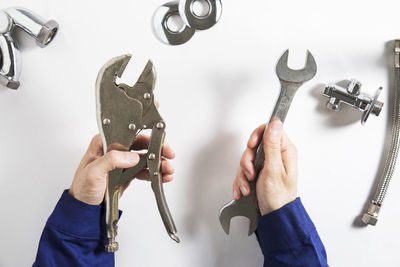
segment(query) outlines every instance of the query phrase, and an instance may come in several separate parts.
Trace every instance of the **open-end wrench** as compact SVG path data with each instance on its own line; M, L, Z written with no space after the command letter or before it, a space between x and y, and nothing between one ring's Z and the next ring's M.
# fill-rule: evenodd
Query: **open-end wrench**
M308 81L314 77L317 71L317 66L314 58L311 53L307 50L307 58L305 67L300 70L293 70L288 67L288 60L289 50L287 50L282 56L276 66L276 72L281 84L281 91L270 119L269 122L278 119L284 122L292 101L298 89L303 83ZM257 228L260 214L257 201L256 188L257 178L250 183L251 192L248 196L244 196L240 199L231 201L221 208L219 215L220 223L226 234L229 234L230 226L230 222L233 217L240 216L247 217L250 221L248 235L254 233ZM254 163L257 177L264 165L265 156L263 148L263 144L262 140L258 147Z

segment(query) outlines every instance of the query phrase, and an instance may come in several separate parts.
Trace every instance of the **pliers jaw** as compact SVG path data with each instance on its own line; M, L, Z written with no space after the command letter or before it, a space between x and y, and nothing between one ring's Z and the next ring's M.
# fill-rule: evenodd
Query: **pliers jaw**
M125 91L119 88L116 82L117 77L121 77L126 67L130 60L131 55L124 55L113 59L104 65L100 71L96 83L96 109L97 121L103 143L103 148L104 154L113 149L124 150L128 151L133 141L139 130L136 124L141 123L143 111L141 102L133 98L128 97Z
M107 241L105 248L107 252L115 252L118 248L118 244L115 240L117 233L117 225L119 217L118 208L119 188L133 179L139 172L148 167L151 179L151 184L163 222L170 237L178 243L179 239L176 235L176 229L166 201L162 185L161 162L162 158L161 153L165 135L165 123L161 117L154 103L155 70L151 61L148 62L137 82L133 87L123 84L116 84L117 77L121 77L132 55L124 55L110 60L100 71L96 83L96 94L97 120L103 143L104 154L111 150L129 151L138 133L144 129L152 129L148 151L142 158L137 165L128 169L117 169L109 172L108 183L106 194L106 207Z

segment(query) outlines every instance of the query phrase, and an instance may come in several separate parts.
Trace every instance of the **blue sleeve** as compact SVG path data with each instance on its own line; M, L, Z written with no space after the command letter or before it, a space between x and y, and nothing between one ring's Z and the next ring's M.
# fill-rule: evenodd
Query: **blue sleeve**
M299 197L296 200L283 207L260 218L257 234L264 257L264 267L287 266L294 267L298 266L317 267L324 267L328 266L326 252L323 244L318 234L314 225L302 204Z
M86 204L77 200L68 194L68 189L62 195L53 212L47 221L40 240L36 260L32 267L42 267L55 266L60 267L83 266L103 266L108 267L114 266L114 253L108 253L104 251L104 246L105 236L103 235L105 227L103 211L104 210L102 205L95 206Z

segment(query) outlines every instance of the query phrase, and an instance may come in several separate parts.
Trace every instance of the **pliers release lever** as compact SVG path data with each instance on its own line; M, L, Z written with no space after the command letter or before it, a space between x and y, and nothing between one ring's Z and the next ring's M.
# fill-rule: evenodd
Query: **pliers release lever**
M103 144L104 153L113 150L129 151L140 131L144 129L151 129L150 141L147 153L143 155L137 165L128 169L116 169L109 172L108 183L105 200L106 206L107 243L105 245L106 252L114 252L118 250L118 244L115 240L117 233L117 225L119 217L118 206L120 187L129 182L141 171L147 167L150 173L152 187L160 214L169 236L179 244L179 239L176 235L177 231L166 201L162 183L161 162L162 158L161 154L164 141L166 126L154 103L155 70L151 61L148 62L136 84L132 87L122 83L117 85L116 81L117 77L121 77L132 55L125 55L115 58L106 63L100 71L96 83L96 96L97 120Z

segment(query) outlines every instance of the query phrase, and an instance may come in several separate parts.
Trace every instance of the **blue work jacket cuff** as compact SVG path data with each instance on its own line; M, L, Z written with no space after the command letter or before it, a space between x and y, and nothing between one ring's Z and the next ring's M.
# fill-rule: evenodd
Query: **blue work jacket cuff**
M277 250L284 249L298 245L309 236L312 232L316 230L314 225L306 211L299 197L297 199L281 208L270 213L260 217L259 225L257 231L257 236L264 256L266 256L270 253Z
M104 205L90 205L80 201L71 196L66 189L63 193L54 210L47 221L47 225L67 234L73 236L91 239L103 239L105 227L104 216Z

